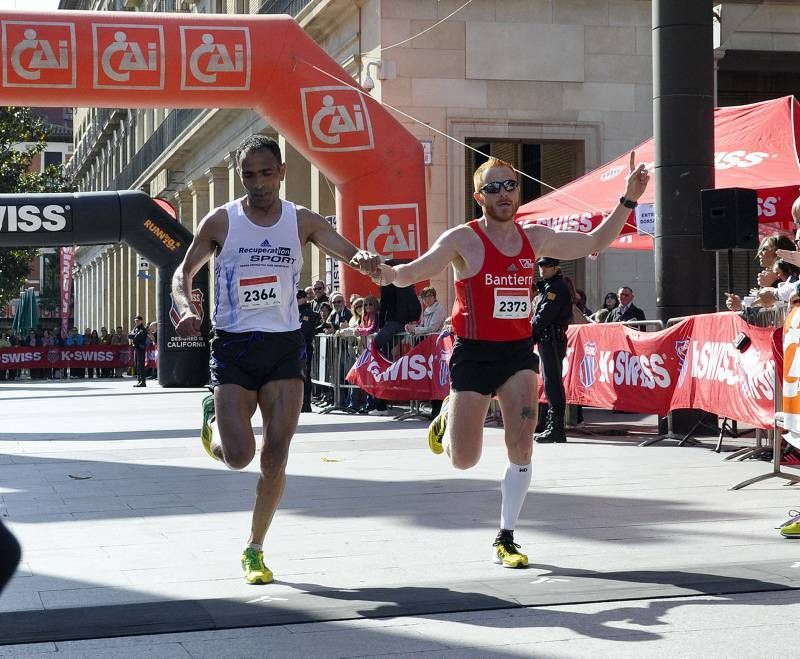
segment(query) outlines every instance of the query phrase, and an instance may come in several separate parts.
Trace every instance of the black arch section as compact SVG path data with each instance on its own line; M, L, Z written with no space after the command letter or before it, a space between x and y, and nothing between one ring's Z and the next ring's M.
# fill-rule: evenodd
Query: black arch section
M65 194L30 194L0 195L0 247L57 247L67 245L100 245L124 242L156 266L158 275L157 283L158 347L159 352L158 381L164 387L197 387L206 385L209 378L209 351L207 338L210 331L208 300L208 268L204 267L193 279L192 301L203 317L203 337L187 339L178 336L170 313L172 305L171 282L175 270L191 243L192 234L147 195L138 191L120 191Z

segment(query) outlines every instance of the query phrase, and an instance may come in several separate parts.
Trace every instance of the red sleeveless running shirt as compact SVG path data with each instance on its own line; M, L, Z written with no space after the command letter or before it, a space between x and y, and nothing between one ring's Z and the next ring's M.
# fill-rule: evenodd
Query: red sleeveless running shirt
M479 220L473 220L467 224L480 238L484 246L484 260L481 270L470 278L455 281L456 297L452 313L452 325L457 336L466 339L490 341L512 341L531 337L532 289L534 281L535 253L521 227L515 223L522 240L522 248L516 256L507 256L501 253L479 226Z

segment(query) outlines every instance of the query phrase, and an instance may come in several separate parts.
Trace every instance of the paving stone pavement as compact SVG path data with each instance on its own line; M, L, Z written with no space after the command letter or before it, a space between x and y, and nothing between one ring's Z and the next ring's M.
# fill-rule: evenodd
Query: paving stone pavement
M0 514L23 544L23 564L0 598L0 656L150 657L363 656L381 655L578 657L583 656L795 656L784 637L800 614L800 543L781 539L775 529L800 502L800 489L773 479L733 493L729 485L770 470L764 461L727 462L709 449L715 437L698 447L676 447L674 441L643 448L636 444L655 433L653 418L586 409L588 433L571 433L568 444L535 446L533 483L515 536L532 559L528 570L504 570L488 561L499 512L499 478L505 466L501 428L487 427L482 463L470 471L457 471L426 450L425 421L339 415L303 414L289 460L287 490L267 541L267 562L277 575L274 585L255 587L242 582L238 558L247 535L257 471L254 464L238 474L207 458L198 441L200 389L131 389L131 380L0 383ZM730 449L753 441L727 440Z

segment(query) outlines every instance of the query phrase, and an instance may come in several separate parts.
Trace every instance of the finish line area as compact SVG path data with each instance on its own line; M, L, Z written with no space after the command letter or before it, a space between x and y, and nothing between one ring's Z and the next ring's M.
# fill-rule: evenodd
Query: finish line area
M302 414L289 459L286 491L265 546L265 560L276 575L274 584L253 587L242 580L239 558L248 533L257 462L241 473L232 472L203 453L198 436L202 389L131 389L128 381L3 383L0 413L0 512L23 546L23 564L0 598L0 645L313 623L483 612L485 634L509 632L500 614L531 607L527 625L554 607L571 604L623 602L618 618L610 610L597 625L606 630L637 601L656 600L647 610L670 611L692 600L714 607L734 605L734 595L800 589L797 543L782 539L775 529L800 502L798 490L773 481L732 493L727 486L765 470L760 461L727 462L712 451L715 437L698 447L637 446L642 437L569 435L568 444L535 446L533 482L515 536L532 563L527 570L509 570L490 563L491 545L497 525L498 477L506 464L501 429L486 427L484 455L476 469L460 472L427 450L424 421L331 414ZM587 420L646 428L647 418L586 409Z

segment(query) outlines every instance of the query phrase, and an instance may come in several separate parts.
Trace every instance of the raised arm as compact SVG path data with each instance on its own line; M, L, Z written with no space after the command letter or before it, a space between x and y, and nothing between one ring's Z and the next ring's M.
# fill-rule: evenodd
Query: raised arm
M461 259L461 254L458 248L460 236L464 228L463 226L450 229L442 234L429 249L425 254L407 264L392 266L381 264L380 283L385 285L392 284L399 287L406 287L421 281L428 280L442 272L447 266Z
M218 244L218 235L221 224L227 230L227 214L218 208L200 222L198 230L183 259L175 271L172 281L172 294L180 319L176 327L176 332L184 337L201 335L201 320L191 303L191 291L193 278L197 273L209 260Z
M549 227L533 223L526 223L523 227L535 251L539 255L552 257L565 260L574 260L603 250L611 244L618 236L632 210L619 201L609 216L602 221L599 226L589 233L570 231L555 231ZM629 173L623 198L636 203L645 191L649 180L649 174L643 164L635 166L635 152L630 152Z

